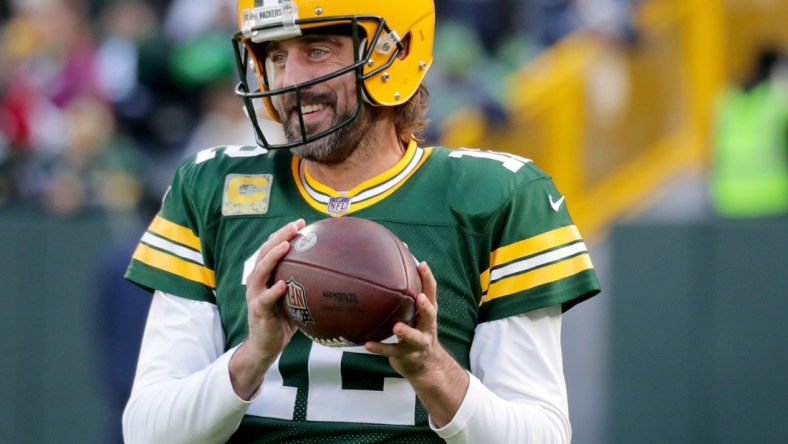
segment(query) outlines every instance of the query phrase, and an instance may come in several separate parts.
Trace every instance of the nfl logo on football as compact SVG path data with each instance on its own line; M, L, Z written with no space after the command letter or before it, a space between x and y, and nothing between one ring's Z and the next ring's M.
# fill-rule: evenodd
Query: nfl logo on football
M329 201L327 207L327 211L332 214L337 215L345 213L349 211L350 205L350 198L344 197L332 197Z
M286 293L286 304L288 309L293 317L301 322L306 324L314 322L306 302L305 288L292 278L286 282L287 286Z

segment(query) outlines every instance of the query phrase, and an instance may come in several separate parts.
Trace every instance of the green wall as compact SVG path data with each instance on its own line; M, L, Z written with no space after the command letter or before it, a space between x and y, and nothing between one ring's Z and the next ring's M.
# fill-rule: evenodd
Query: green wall
M97 262L110 239L106 223L99 217L83 217L71 219L49 218L33 211L16 211L0 210L0 289L2 304L0 311L0 353L3 357L0 367L0 443L106 443L107 397L99 368L99 358L96 345L95 294L94 287Z
M610 431L615 443L788 443L788 279L788 221L788 220L711 221L688 224L656 224L640 223L615 227L612 232L613 268L610 381L611 393Z

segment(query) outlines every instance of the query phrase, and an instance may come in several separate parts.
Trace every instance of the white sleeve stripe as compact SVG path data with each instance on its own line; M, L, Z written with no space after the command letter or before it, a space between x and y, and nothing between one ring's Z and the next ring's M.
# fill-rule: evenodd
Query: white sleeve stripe
M201 254L196 251L174 243L155 235L150 232L146 232L142 238L142 242L149 245L168 252L172 254L199 264L204 266L204 262Z
M579 253L588 252L585 243L581 242L516 262L510 264L492 271L490 275L490 281L491 283L508 276L526 271L553 262L568 258Z

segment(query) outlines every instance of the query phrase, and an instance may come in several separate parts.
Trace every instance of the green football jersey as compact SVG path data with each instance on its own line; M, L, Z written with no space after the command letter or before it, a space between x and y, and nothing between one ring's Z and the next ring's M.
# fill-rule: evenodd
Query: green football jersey
M283 150L269 152L257 146L226 146L203 151L181 163L159 212L140 241L126 276L143 287L217 305L228 349L242 342L247 334L245 283L260 247L271 233L299 217L309 223L330 217L351 215L379 222L402 239L416 258L428 262L438 283L439 339L463 367L469 368L469 353L476 325L557 304L567 308L599 292L599 286L588 251L550 177L526 159L508 154L468 149L422 148L412 142L401 161L388 171L350 190L336 191L314 179L300 159ZM426 414L409 384L393 370L386 358L367 353L362 347L330 348L314 343L298 332L266 375L260 398L250 408L232 441L237 442L367 443L380 442L421 443L443 441L429 429Z

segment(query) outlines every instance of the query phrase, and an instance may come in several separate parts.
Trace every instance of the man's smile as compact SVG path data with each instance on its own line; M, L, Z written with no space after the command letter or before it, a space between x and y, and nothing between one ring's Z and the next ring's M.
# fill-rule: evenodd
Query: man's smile
M328 111L327 112L328 105L323 103L319 103L315 104L301 105L300 111L303 117L305 124L310 123L316 123L320 121L324 118ZM294 118L297 120L298 116L294 114Z

